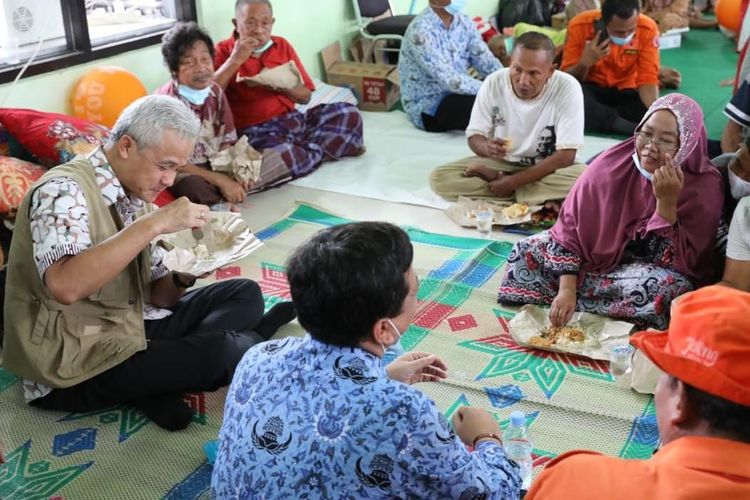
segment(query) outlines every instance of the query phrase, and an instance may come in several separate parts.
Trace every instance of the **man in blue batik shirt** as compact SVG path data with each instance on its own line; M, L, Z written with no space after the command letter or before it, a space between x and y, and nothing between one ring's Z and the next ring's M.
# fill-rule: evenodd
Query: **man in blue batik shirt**
M441 132L451 130L464 130L468 125L474 101L482 82L469 75L469 67L474 68L483 78L503 67L490 51L469 17L461 12L467 0L430 0L429 6L412 21L405 34L399 59L402 101L404 109L416 126L431 132Z
M310 333L304 339L290 338L268 342L249 351L238 366L227 398L217 457L212 478L212 495L218 499L251 498L477 498L518 499L521 484L517 464L508 460L500 442L498 422L484 409L464 406L453 417L453 430L428 396L410 384L438 381L446 377L446 367L439 358L424 352L409 352L384 367L381 359L387 349L397 343L416 313L418 281L412 268L413 248L406 233L394 225L376 222L362 222L326 228L296 250L286 266L292 297L300 324Z

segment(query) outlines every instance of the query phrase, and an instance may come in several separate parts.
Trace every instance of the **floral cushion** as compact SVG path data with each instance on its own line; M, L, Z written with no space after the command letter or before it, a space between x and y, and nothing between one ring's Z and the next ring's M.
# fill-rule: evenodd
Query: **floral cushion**
M14 218L20 204L27 192L36 180L38 180L47 170L40 166L17 158L6 156L0 156L0 216L10 219Z
M0 125L0 156L10 156L33 162L36 161L34 157L26 151L10 133Z
M18 142L26 150L38 160L40 164L50 167L69 161L78 154L84 154L103 143L108 134L108 129L87 121L69 116L55 113L49 113L26 109L0 108L0 123Z

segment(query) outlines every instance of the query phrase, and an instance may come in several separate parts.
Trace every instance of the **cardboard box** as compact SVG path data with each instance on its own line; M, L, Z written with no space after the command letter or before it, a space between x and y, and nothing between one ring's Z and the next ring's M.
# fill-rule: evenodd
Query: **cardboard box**
M681 45L681 40L683 35L689 31L689 28L685 27L686 28L676 28L668 31L664 33L660 36L660 50L663 50L675 48L679 48Z
M340 44L336 42L322 51L323 62L326 72L326 79L329 84L351 88L359 101L358 107L362 110L369 111L389 111L394 107L400 98L399 78L397 66L392 65L342 61Z

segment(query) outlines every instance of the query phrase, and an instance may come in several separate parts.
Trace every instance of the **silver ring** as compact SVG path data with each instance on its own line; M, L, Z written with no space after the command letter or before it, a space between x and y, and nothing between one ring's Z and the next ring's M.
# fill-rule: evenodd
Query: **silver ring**
M201 219L205 218L205 211L201 211L200 216Z

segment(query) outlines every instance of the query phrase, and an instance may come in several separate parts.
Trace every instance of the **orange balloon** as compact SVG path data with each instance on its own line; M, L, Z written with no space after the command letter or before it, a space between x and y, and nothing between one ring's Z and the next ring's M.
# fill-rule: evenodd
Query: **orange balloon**
M718 0L715 6L715 13L718 24L731 31L739 33L741 29L741 21L740 17L741 11L741 0Z
M78 81L72 96L71 103L74 116L111 128L123 110L136 99L147 95L146 89L135 74L117 66L102 66L89 71Z

